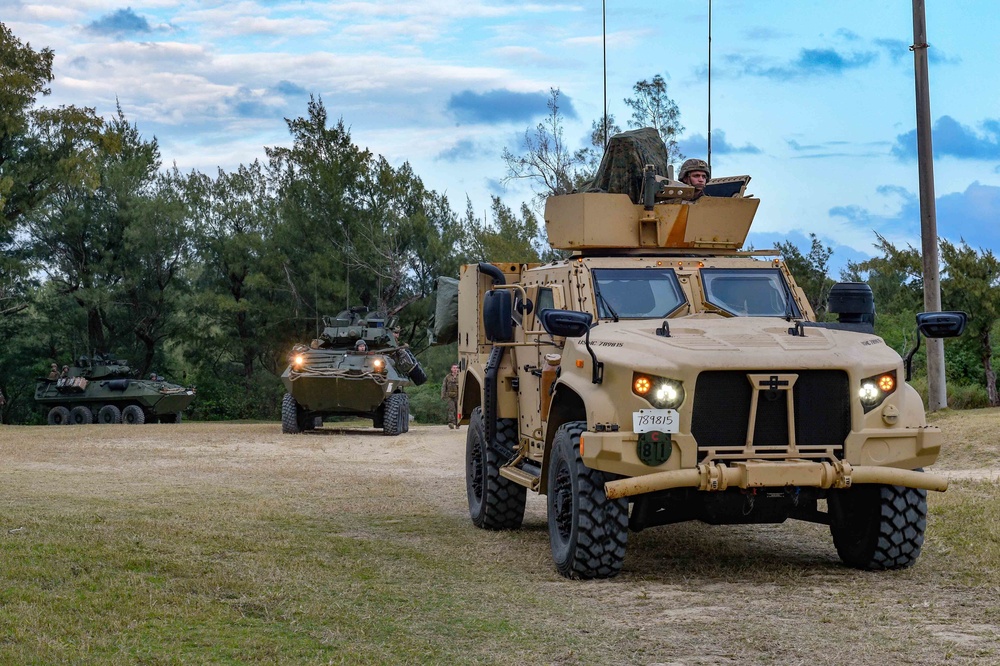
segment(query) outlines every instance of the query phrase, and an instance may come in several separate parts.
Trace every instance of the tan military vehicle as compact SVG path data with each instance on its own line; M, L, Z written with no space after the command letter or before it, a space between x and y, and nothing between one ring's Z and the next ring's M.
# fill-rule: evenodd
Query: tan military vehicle
M544 213L551 246L573 252L569 259L545 264L481 264L463 266L458 284L461 422L467 423L467 493L472 521L484 529L515 529L521 526L528 489L546 496L551 551L560 574L577 578L610 578L622 569L629 531L694 519L713 524L779 523L791 518L829 525L837 552L846 564L865 570L911 566L921 551L926 521L926 490L945 491L946 479L922 470L936 461L942 435L926 425L921 398L907 382L912 351L905 361L874 334L874 305L867 284L845 282L834 287L829 306L840 321L820 323L784 263L772 252L740 251L760 201L744 194L748 177L714 179L696 200L693 189L670 179L662 146L650 148L641 130L616 137L600 170L611 190L550 197ZM965 313L918 314L918 330L926 337L961 335Z

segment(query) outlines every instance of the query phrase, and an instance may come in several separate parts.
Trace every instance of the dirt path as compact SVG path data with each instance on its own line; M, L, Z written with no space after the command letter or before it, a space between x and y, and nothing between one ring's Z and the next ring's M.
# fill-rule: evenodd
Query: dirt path
M470 527L463 535L478 548L525 571L525 584L539 587L546 597L561 599L566 617L587 618L588 632L607 632L623 663L718 664L756 663L809 664L943 664L1000 663L1000 611L996 602L998 586L965 583L954 575L948 550L935 543L934 506L924 552L916 566L907 571L882 573L859 572L841 567L826 527L808 524L720 527L689 523L632 534L624 572L613 581L564 581L553 571L549 557L544 501L530 495L524 528L516 533L485 533ZM29 475L43 489L47 483L64 493L64 472L82 472L89 480L88 492L126 494L194 484L242 487L268 482L291 492L374 503L358 509L391 511L410 502L428 505L432 514L460 520L467 515L464 481L465 427L456 432L444 426L417 426L401 437L388 438L369 428L331 427L299 436L282 435L278 424L185 423L177 425L0 428L0 460L7 474ZM1000 469L947 471L957 484L973 478L1000 482ZM559 663L595 663L585 655L571 654Z

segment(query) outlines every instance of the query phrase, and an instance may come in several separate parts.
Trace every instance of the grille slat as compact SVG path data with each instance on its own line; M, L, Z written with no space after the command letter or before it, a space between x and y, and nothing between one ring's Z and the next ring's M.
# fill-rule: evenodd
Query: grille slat
M712 458L738 459L751 457L777 459L789 456L788 404L786 391L761 391L758 400L753 437L754 447L749 455L744 449L747 439L752 396L755 390L748 379L748 374L789 374L797 376L792 388L796 450L795 457L816 458L843 457L843 444L851 429L849 380L846 372L838 370L747 370L743 371L707 371L700 374L696 383L692 419L692 433L698 443L699 459Z

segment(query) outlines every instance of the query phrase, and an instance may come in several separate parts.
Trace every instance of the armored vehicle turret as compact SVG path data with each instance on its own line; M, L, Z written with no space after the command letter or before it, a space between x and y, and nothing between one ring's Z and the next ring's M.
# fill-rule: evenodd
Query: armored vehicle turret
M195 389L170 383L155 375L147 379L136 378L126 361L107 355L96 354L91 357L82 356L58 378L39 378L36 382L35 401L48 408L47 423L53 425L102 423L107 424L123 423L138 424L149 422L180 423L184 409L191 403L195 394Z
M326 416L359 416L372 419L374 427L382 429L386 435L399 435L409 429L409 398L403 390L411 384L418 386L426 382L426 375L409 347L398 343L393 320L387 319L384 313L358 306L342 312L335 317L323 317L324 327L322 334L308 345L295 345L289 355L289 365L281 377L287 391L282 401L282 432L292 434L314 429Z
M921 397L908 383L910 364L874 333L874 306L868 284L839 284L829 302L840 321L820 322L776 251L741 251L760 201L745 194L749 176L710 179L703 193L671 179L662 140L648 128L613 137L592 190L548 198L544 214L551 246L572 252L570 258L545 264L485 263L462 266L459 282L458 342L461 422L469 424L466 447L467 493L472 523L484 529L516 529L522 524L527 490L546 495L551 552L559 573L574 578L614 577L623 566L629 532L692 519L712 524L779 523L791 518L829 525L837 553L846 564L866 570L909 567L921 552L926 522L926 490L945 490L947 479L922 470L937 460L942 432L926 424ZM959 336L965 324L964 312L918 314L918 338Z

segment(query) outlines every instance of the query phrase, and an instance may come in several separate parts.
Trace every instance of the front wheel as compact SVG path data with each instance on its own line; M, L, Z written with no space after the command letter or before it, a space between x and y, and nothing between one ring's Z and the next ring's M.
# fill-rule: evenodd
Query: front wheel
M901 569L911 566L919 556L923 544L927 513L926 490L886 485L865 484L832 492L829 499L831 512L831 532L838 554L844 563L852 567L865 570Z
M385 404L383 426L383 434L390 436L396 436L401 434L406 431L406 426L405 422L408 418L409 402L408 396L404 393L393 393L386 399Z
M298 406L293 396L289 393L285 393L282 400L282 408L281 412L282 418L282 434L298 434L302 432L299 426L298 415Z
M618 574L622 568L626 551L628 532L628 498L610 500L605 496L604 483L611 478L605 473L585 466L580 455L580 436L587 426L584 421L566 423L558 429L554 437L548 475L547 516L552 555L559 573L569 578L609 578Z
M476 407L472 413L467 433L466 452L466 479L470 518L478 528L494 530L509 530L518 529L523 521L526 499L526 488L500 475L499 468L515 455L517 441L517 421L513 419L497 419L496 442L492 446L487 442L482 411L481 407Z

